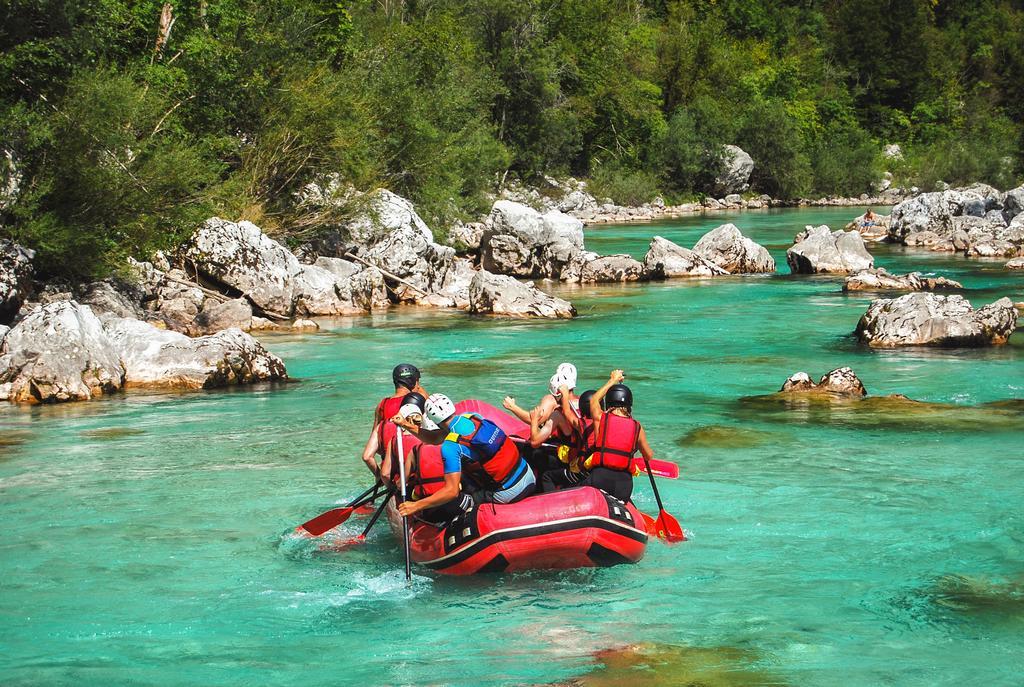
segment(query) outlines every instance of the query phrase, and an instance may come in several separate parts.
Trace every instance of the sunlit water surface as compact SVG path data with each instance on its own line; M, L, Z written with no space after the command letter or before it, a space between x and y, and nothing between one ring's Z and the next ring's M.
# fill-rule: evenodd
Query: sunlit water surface
M6 685L529 684L562 681L595 670L594 652L634 642L665 644L713 662L740 653L779 683L803 685L1018 685L1024 670L1024 489L1024 402L982 405L1024 397L1024 332L998 349L870 351L848 336L872 297L842 294L838 278L789 277L783 253L804 224L841 226L860 209L823 209L747 213L588 229L588 248L642 256L653 233L688 245L721 221L730 221L772 250L781 267L778 275L555 290L575 302L581 316L574 321L522 322L472 318L462 313L408 310L326 323L317 335L265 337L299 382L274 388L175 395L129 394L83 405L0 409L0 682ZM539 398L554 367L565 359L580 366L581 388L598 386L613 366L625 368L655 452L682 465L682 480L661 483L665 504L692 536L681 546L652 543L643 562L631 567L457 579L419 570L410 588L401 577L401 551L383 525L360 548L329 554L288 535L296 524L361 491L370 482L358 458L375 401L389 389L389 369L400 360L419 364L429 390L498 403L506 392L529 404ZM816 376L841 365L852 365L874 396L895 393L959 408L909 413L901 406L786 407L742 398L775 392L790 373L803 369ZM894 271L935 271L963 282L976 306L1004 295L1024 301L1024 277L1004 271L1001 263L875 246L878 264ZM648 484L638 481L636 500L648 513L656 510ZM342 527L351 536L366 522L355 518Z

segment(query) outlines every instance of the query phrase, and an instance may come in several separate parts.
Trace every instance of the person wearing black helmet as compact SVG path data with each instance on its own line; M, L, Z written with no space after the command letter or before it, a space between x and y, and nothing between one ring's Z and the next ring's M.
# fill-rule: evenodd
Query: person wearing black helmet
M587 455L584 465L589 473L581 483L599 488L623 501L628 501L632 492L632 458L638 450L649 460L654 457L642 425L632 417L633 398L631 390L623 384L624 374L622 370L614 370L605 384L592 395L589 403L594 429L588 440Z
M396 426L388 420L397 414L406 395L411 392L416 392L426 397L428 393L419 385L420 373L416 367L408 363L401 363L394 368L392 375L395 389L394 394L381 400L375 410L372 430L364 447L362 459L373 475L380 477L380 466L377 461L378 456L383 459L387 446L395 436Z

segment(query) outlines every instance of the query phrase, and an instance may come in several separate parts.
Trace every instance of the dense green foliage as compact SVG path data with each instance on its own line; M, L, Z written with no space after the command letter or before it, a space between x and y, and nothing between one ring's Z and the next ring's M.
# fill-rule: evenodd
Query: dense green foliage
M435 227L485 209L485 195L505 179L571 174L589 178L596 194L639 204L660 193L671 199L711 192L722 165L722 145L738 144L756 160L751 190L784 197L867 192L887 166L903 183L930 188L940 179L950 183L984 181L1007 188L1024 170L1024 8L1008 0L960 3L935 0L421 0L329 1L186 0L174 5L169 32L160 29L162 2L107 0L78 4L49 0L6 0L0 7L0 139L18 169L21 193L0 207L0 233L40 249L43 271L77 276L97 275L116 267L123 255L168 246L209 213L249 218L286 237L302 236L317 224L294 200L300 188L332 174L362 190L381 184L415 200ZM899 162L881 160L885 143L900 143L906 156Z

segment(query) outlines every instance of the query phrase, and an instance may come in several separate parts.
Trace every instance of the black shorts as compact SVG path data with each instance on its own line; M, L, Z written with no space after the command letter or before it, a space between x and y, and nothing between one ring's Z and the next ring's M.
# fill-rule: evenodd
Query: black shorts
M591 470L581 483L583 485L592 486L600 489L624 502L628 501L631 497L633 485L633 478L631 473L625 471L613 470L602 467L598 467Z

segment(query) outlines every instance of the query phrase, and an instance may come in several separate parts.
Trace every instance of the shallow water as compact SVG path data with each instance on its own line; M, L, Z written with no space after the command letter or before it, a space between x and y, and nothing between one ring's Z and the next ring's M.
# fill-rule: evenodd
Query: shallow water
M731 668L797 685L1018 684L1024 667L1020 582L1024 573L1024 518L1020 510L1024 461L1024 414L1020 405L993 402L1024 398L1024 333L996 349L870 351L848 337L872 297L842 294L840 279L787 276L783 251L804 224L840 226L861 210L843 208L757 212L588 230L588 248L641 255L655 232L687 245L721 221L732 221L776 254L781 275L556 290L572 298L582 316L571 322L513 322L414 310L328 322L320 335L265 337L300 383L224 392L119 396L83 405L0 409L0 513L0 683L33 684L530 684L566 681L601 666L601 651L643 641L660 655L738 662ZM656 453L682 465L682 480L661 483L665 504L692 536L674 548L654 542L638 566L460 579L419 571L411 588L401 578L401 552L383 525L359 548L329 554L288 536L292 527L370 484L358 457L375 401L388 389L390 366L403 359L421 364L427 389L496 402L506 393L534 402L558 361L576 361L583 385L597 386L613 366L624 366ZM958 406L911 412L898 405L787 406L754 397L775 392L790 373L803 369L816 376L840 365L852 365L872 394L902 393L919 400ZM935 271L962 281L975 305L1005 295L1024 301L1024 277L987 262L876 246L877 263L894 271ZM656 510L647 482L637 482L636 500L648 513ZM343 526L345 536L358 532L366 518L354 518Z

